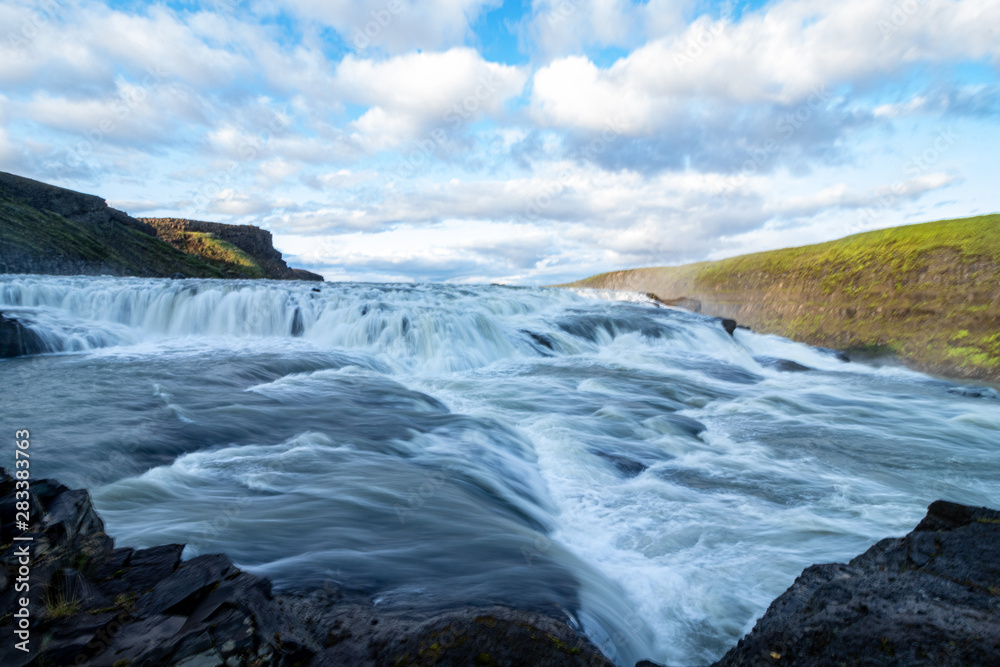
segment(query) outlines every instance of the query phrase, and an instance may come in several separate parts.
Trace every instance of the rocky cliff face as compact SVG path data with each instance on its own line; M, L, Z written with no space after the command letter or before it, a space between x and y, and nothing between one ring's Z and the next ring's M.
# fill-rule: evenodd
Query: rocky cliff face
M156 230L157 235L181 250L187 250L185 235L192 232L211 235L243 251L259 264L268 278L288 280L312 280L323 281L322 277L307 271L289 268L282 258L282 254L273 247L272 234L268 231L252 225L236 225L171 218L140 218L141 222Z
M324 280L321 276L306 271L289 268L273 245L270 233L258 227L178 220L158 220L156 226L110 207L102 198L50 185L0 171L0 272L69 275L103 275L169 277L179 275L203 278L246 277L297 280ZM206 243L204 239L190 247L177 241L191 232L220 242ZM198 252L202 247L214 252Z
M91 225L104 225L117 224L140 231L151 236L156 236L156 232L151 226L107 205L106 201L96 196L61 188L4 172L0 172L0 195L20 200L35 208L45 211L50 211L71 221Z

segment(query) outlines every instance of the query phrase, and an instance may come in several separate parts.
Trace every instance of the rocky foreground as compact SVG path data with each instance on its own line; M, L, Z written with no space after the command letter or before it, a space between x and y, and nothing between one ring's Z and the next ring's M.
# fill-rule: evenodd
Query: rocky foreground
M183 544L143 549L115 548L85 490L71 490L52 480L32 481L29 514L34 531L25 534L15 528L16 481L0 468L0 664L12 667L28 665L160 666L209 667L246 665L355 666L378 665L611 666L598 649L561 619L502 607L461 609L428 618L381 612L366 602L348 600L332 587L306 595L275 594L268 581L240 570L223 555L204 555L182 562ZM931 505L925 519L907 537L885 539L848 564L815 565L807 569L716 667L751 665L1000 665L1000 512L939 501ZM29 554L27 580L23 572L25 543ZM27 637L29 653L16 648ZM13 539L30 534L31 542Z
M269 581L239 570L224 554L203 555L182 562L183 545L172 544L148 549L115 548L85 490L71 490L52 480L32 481L30 507L33 542L15 541L16 482L0 468L0 655L0 666L53 665L216 667L220 666L513 665L612 667L595 646L558 618L500 607L469 608L427 618L378 612L371 604L344 600L338 590L330 588L304 596L274 594ZM27 597L27 634L18 637L20 600ZM30 550L28 580L18 582L24 545ZM29 653L15 647L27 636ZM16 590L20 582L29 584L26 592Z

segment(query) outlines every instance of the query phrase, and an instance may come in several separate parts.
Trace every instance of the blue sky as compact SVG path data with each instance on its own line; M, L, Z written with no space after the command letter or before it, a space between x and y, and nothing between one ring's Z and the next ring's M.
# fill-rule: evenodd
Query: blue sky
M7 0L0 2L0 169L96 194L136 216L170 216L260 225L272 231L287 259L333 279L551 284L619 268L676 264L825 240L868 229L1000 211L999 167L993 153L1000 142L1000 0L873 0L741 2L585 0L223 0L162 3Z

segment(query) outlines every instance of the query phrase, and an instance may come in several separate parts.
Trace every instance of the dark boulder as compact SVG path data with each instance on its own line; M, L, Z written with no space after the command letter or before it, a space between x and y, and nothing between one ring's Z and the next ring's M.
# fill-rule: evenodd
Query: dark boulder
M848 564L811 565L784 594L774 601L749 634L717 663L716 667L780 665L888 665L1000 665L1000 512L939 501L932 503L924 520L907 537L884 539Z
M37 354L48 351L44 342L38 334L16 319L8 317L0 312L0 358L9 358Z
M300 608L298 612L308 625L317 613L320 626L326 629L323 639L324 647L314 660L313 665L349 665L353 667L410 666L426 665L451 666L480 665L489 666L574 667L614 667L591 642L561 621L545 615L501 607L471 608L457 610L422 619L402 614L376 614L370 606L338 603L329 611L322 606L307 609Z
M735 331L738 326L737 322L735 320L727 318L718 318L724 330L731 336L733 336Z
M814 370L806 366L790 360L771 357L754 357L754 360L763 367L785 372L802 372Z

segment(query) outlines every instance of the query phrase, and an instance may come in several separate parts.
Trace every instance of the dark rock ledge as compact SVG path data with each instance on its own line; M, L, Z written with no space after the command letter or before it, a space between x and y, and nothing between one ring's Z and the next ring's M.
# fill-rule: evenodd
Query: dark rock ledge
M15 649L15 612L24 593L14 590L19 567L17 549L26 542L15 542L15 481L0 467L0 665L7 667L62 665L89 665L105 667L222 667L250 666L515 665L612 667L595 646L562 621L538 614L501 607L469 608L423 618L379 612L369 604L344 600L338 590L325 590L301 596L274 594L269 581L241 571L224 555L212 554L181 561L182 544L145 549L115 548L86 490L72 490L52 480L34 480L31 485L31 525L36 527L30 549L30 653Z
M936 500L916 529L905 537L882 540L848 564L813 565L805 570L785 593L775 600L751 632L714 667L793 665L839 667L843 665L888 666L941 665L974 667L1000 666L1000 512Z

